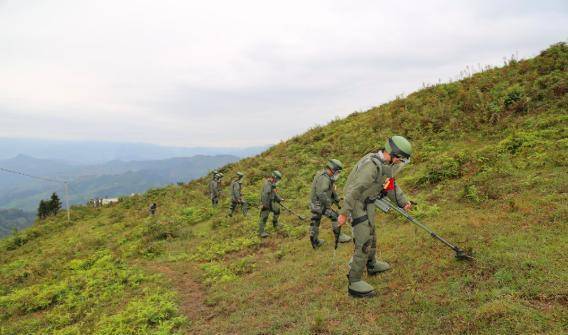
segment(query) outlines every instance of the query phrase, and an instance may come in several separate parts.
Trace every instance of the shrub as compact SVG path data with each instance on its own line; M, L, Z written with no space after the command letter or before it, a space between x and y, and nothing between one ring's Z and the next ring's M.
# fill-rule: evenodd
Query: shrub
M146 296L141 299L134 300L128 303L124 310L114 315L110 315L105 317L96 325L94 334L100 335L147 334L177 334L181 327L187 323L187 319L181 316L175 302L175 296L171 293L161 291L149 290L145 291Z

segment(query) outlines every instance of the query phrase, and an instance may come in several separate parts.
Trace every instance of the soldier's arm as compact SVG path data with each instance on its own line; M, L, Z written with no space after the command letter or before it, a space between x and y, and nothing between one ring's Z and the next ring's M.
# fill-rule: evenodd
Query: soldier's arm
M340 199L336 191L336 185L333 185L332 194L332 200L335 204L339 205L340 201Z
M328 196L327 192L329 189L330 185L330 181L328 178L320 177L316 185L316 195L318 199L323 207L330 207L332 202L332 199Z
M398 182L395 182L395 189L388 192L387 195L390 200L397 204L401 208L408 204L408 200L406 198L404 193L400 187L399 188ZM406 166L406 164L399 164L393 167L393 173L392 171L393 177L397 177Z
M376 167L372 163L361 166L357 178L353 182L353 184L345 188L344 202L344 206L342 207L341 214L350 214L355 206L356 202L360 201L364 201L363 196L363 192L364 192L375 183L376 177L378 173Z
M283 201L284 200L279 194L275 192L275 201L277 201L279 203Z
M397 204L401 208L405 206L408 202L402 189L399 187L397 182L395 182L395 189L387 192L387 197L393 202Z

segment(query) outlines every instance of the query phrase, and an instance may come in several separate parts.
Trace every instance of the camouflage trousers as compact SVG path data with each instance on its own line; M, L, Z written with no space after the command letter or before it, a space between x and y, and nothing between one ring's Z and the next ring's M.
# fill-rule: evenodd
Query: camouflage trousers
M337 229L338 225L337 221L338 217L338 214L330 208L326 208L321 212L312 211L312 214L310 228L310 240L314 243L313 241L319 241L319 227L321 222L322 216L328 217L331 221L333 230Z
M261 209L260 213L259 224L259 234L261 234L266 231L265 230L266 223L271 212L273 213L272 220L273 225L276 229L278 226L278 221L280 213L280 205L275 202L271 204L270 208L265 208Z
M239 200L232 200L230 208L230 211L229 216L231 216L232 217L237 207L238 207L240 204L243 215L246 216L248 212L248 205L246 201L242 200L238 201Z
M354 249L353 261L348 275L350 282L356 282L361 280L363 272L366 267L373 267L376 262L376 238L374 214L375 214L374 204L357 203L352 213L353 220L352 224ZM358 218L361 222L356 222Z

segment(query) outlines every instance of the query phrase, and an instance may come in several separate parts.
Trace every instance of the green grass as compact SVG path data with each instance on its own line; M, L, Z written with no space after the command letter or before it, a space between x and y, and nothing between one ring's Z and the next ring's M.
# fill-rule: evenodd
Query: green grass
M100 210L75 206L69 226L63 216L47 219L0 242L0 334L165 334L176 333L199 334L515 334L568 333L568 275L565 252L568 241L568 140L568 46L558 43L531 60L511 61L507 66L484 71L458 82L432 86L371 110L333 121L273 147L260 155L223 167L226 177L245 170L245 198L257 204L263 178L276 168L284 173L280 192L290 207L308 217L307 203L312 176L332 156L345 162L348 171L364 153L381 146L388 135L401 134L411 138L417 153L399 181L410 197L420 203L413 213L447 239L475 251L476 263L455 262L451 251L396 215L377 214L378 256L393 265L393 270L367 280L376 287L379 296L370 300L353 300L346 295L346 273L353 246L343 244L334 254L332 242L315 252L307 240L307 224L284 212L280 218L285 228L275 233L268 224L271 237L262 241L256 236L258 208L251 208L249 217L228 217L228 177L224 182L225 193L220 208L209 208L206 177L183 186L174 185L122 200L118 205ZM333 240L328 221L323 221L321 234L329 243ZM158 203L158 215L148 218L147 207L150 202ZM345 176L338 182L341 191Z

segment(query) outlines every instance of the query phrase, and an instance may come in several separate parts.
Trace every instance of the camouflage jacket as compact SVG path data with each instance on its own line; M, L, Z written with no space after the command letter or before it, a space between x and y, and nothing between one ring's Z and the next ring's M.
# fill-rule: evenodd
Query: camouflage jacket
M331 207L335 203L339 203L339 198L335 190L335 183L333 179L328 175L325 169L323 171L319 171L315 176L312 183L311 193L310 200L313 205L319 204L322 208L327 208Z
M261 198L261 205L265 208L270 208L273 202L281 202L283 199L277 194L277 190L276 185L272 183L271 179L266 179L262 188L261 193L260 200Z
M387 178L395 178L403 168L403 164L394 165L386 164L379 153L372 153L363 157L355 166L348 177L344 189L344 205L341 211L342 214L351 214L354 208L362 203L364 203L370 198L379 196L382 191ZM403 192L396 182L394 190L388 191L387 195L390 200L402 207L408 202Z
M242 199L242 184L241 180L236 179L232 181L231 186L231 191L232 201L241 201Z
M219 189L220 183L218 180L214 179L210 181L209 186L210 195L213 197L218 197L219 195Z

